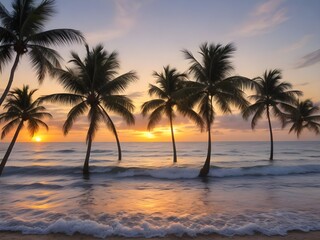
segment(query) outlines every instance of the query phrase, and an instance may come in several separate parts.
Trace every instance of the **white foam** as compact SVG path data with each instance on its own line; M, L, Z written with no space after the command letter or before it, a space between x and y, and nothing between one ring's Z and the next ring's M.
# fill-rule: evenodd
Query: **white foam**
M156 222L148 221L148 216L144 216L141 220L137 220L133 226L130 218L125 221L116 216L112 216L105 222L100 221L73 219L66 220L62 218L52 223L38 222L33 223L20 221L0 221L0 231L20 231L25 234L38 234L61 233L71 235L78 233L103 238L110 236L137 237L163 237L167 235L171 235L184 236L182 235L196 236L200 234L207 234L216 233L227 236L240 235L250 235L259 233L270 236L275 235L286 235L288 231L297 230L307 232L309 231L320 230L320 217L316 214L307 214L299 212L295 213L285 212L275 212L271 213L264 213L248 215L230 216L213 216L204 218L200 217L190 217L176 218L175 221L168 221L165 217Z

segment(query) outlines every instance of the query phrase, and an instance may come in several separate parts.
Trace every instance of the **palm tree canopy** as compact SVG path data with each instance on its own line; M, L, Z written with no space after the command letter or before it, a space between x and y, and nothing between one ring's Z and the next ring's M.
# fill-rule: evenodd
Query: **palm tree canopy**
M127 124L134 124L134 117L132 113L134 110L134 106L130 98L119 94L124 91L129 84L137 79L136 73L131 71L121 75L118 75L119 64L118 55L116 52L109 53L103 49L101 44L90 50L86 44L86 56L83 61L76 52L71 52L72 58L70 61L74 66L65 70L57 67L53 72L60 83L68 93L62 93L45 96L40 99L53 102L59 102L65 104L69 104L73 106L69 113L66 121L63 126L64 134L67 134L76 120L82 115L88 112L88 119L90 123L89 131L87 137L87 141L89 137L93 138L98 129L98 123L103 120L109 129L113 128L109 114L109 111L119 115L125 120Z
M178 72L176 68L173 68L168 65L163 68L163 72L159 73L154 71L153 75L156 79L157 85L149 84L149 95L158 97L144 103L141 107L142 115L145 116L150 112L148 127L149 131L161 120L163 115L170 119L175 118L174 107L181 113L185 116L189 117L193 121L201 128L203 124L201 119L197 113L192 110L192 109L185 105L185 101L186 95L178 94L179 90L186 86L186 74Z
M41 120L46 117L52 118L51 114L46 111L45 107L42 106L39 100L33 101L32 98L33 94L38 90L35 89L30 91L28 86L23 86L22 89L17 88L10 92L3 109L7 111L1 114L0 115L0 122L8 122L2 129L1 140L14 128L21 122L27 122L27 128L31 136L32 136L38 131L40 126L45 127L48 131L48 127L46 123Z
M320 111L319 107L314 105L312 101L309 99L302 101L301 102L298 98L294 103L293 105L286 106L285 111L286 109L286 118L285 125L291 124L291 126L289 132L294 132L298 135L296 136L299 137L304 129L308 129L316 134L320 134Z
M253 86L256 92L254 95L249 96L250 100L251 98L255 102L243 111L243 118L248 119L252 114L253 116L251 123L252 128L256 128L255 127L258 121L266 113L266 109L270 107L273 114L277 117L283 122L284 120L281 109L282 108L295 101L295 97L302 95L302 91L292 90L292 85L287 82L281 81L282 77L281 72L278 68L273 70L265 71L262 77L258 77L253 80Z
M62 29L44 30L44 27L47 22L54 13L54 0L44 0L39 4L37 6L34 0L13 0L12 5L12 10L10 13L0 2L0 20L2 24L0 27L0 72L6 64L12 60L13 54L15 52L20 56L27 54L29 55L32 66L36 69L39 81L43 80L46 72L50 69L51 66L58 67L61 59L60 55L50 47L75 42L84 42L84 38L79 31L71 29Z
M224 46L220 44L211 44L205 43L200 46L199 54L201 55L201 61L197 60L192 53L187 50L183 50L186 59L190 60L191 66L189 67L189 71L193 76L196 82L190 84L188 90L190 94L189 98L191 102L199 104L200 114L204 117L210 125L213 122L215 113L214 103L224 113L231 113L231 105L241 108L247 107L248 103L244 96L243 88L251 86L251 81L247 78L239 76L230 76L234 69L231 62L231 58L236 49L232 43L228 44Z

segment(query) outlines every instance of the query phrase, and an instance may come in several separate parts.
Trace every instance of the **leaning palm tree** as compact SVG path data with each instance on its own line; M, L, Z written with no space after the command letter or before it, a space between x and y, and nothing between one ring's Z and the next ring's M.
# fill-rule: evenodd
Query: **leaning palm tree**
M82 61L77 53L71 52L72 58L70 62L74 64L74 68L60 69L56 69L53 71L58 80L69 93L57 93L40 98L45 101L57 102L65 104L69 104L73 105L63 126L64 133L66 136L76 120L83 114L88 113L89 126L86 139L87 149L83 170L84 175L89 173L89 161L92 142L99 127L99 122L104 122L109 129L113 132L117 140L119 153L119 160L121 160L121 151L118 137L115 126L110 116L110 112L118 114L129 124L134 124L134 117L132 113L135 108L130 99L123 95L118 95L127 87L129 83L137 79L135 72L131 71L116 77L119 64L116 52L109 53L104 50L102 45L98 45L90 51L86 44L86 57Z
M46 108L41 105L39 100L32 101L32 97L36 90L29 90L29 86L23 86L22 90L17 88L9 92L7 101L4 107L5 112L0 115L0 122L8 122L2 129L1 139L3 139L13 128L17 127L16 131L10 144L1 162L0 167L0 177L5 166L19 134L25 123L27 123L27 128L31 136L32 136L38 131L40 126L44 127L48 130L48 125L41 120L46 117L52 118L51 114L45 112Z
M286 116L285 126L289 124L291 125L289 132L289 133L294 132L296 132L298 139L304 129L307 129L314 132L316 134L320 134L320 114L317 115L317 113L320 113L320 108L319 107L314 105L312 101L309 99L302 101L301 101L297 99L294 103L293 105L285 106L286 112L285 114Z
M185 116L187 116L192 120L199 126L202 127L203 123L201 117L184 103L181 98L178 98L174 95L185 86L186 74L178 72L175 68L171 68L170 66L165 66L163 73L154 72L153 75L156 79L156 83L160 86L149 84L149 95L151 96L155 95L158 98L145 102L141 107L143 117L150 113L148 125L148 131L155 127L155 125L161 121L163 115L165 115L169 120L170 127L171 131L171 135L173 147L173 163L177 162L177 156L174 133L173 126L173 119L175 118L174 107L181 113Z
M273 161L273 137L271 121L271 112L277 118L284 122L284 117L281 111L281 107L285 107L289 104L294 102L296 96L302 95L302 91L292 90L292 86L290 83L281 81L282 78L281 71L277 69L273 70L265 71L262 77L258 77L253 80L253 84L255 91L256 91L254 95L249 96L250 99L254 100L254 103L247 107L242 113L244 118L247 119L253 114L251 125L252 129L254 129L258 121L265 115L266 115L268 122L270 137L270 160Z
M190 85L187 91L189 91L189 101L196 103L198 103L200 114L204 119L206 126L206 130L208 133L208 145L207 156L204 164L198 176L207 176L210 170L211 150L211 129L216 113L216 109L213 103L224 113L231 113L231 105L241 108L247 107L248 103L244 96L242 88L250 86L250 80L244 77L238 76L230 76L230 74L233 69L230 59L235 51L235 48L233 44L228 44L224 46L220 44L209 44L205 43L200 46L201 61L198 61L191 52L183 49L186 59L190 59L191 65L188 70L194 77L195 82Z
M23 55L29 55L32 65L36 70L39 82L42 82L47 72L53 67L59 67L60 55L50 47L75 42L82 42L85 40L79 31L71 29L56 29L44 31L44 26L48 20L54 13L54 0L43 0L40 4L36 5L34 0L13 0L12 5L12 12L9 12L0 2L0 20L2 24L0 27L0 73L4 66L13 59L13 55L15 54L15 59L12 67L7 85L0 99L0 104L1 106L10 89L13 82L15 72L18 65L19 61Z

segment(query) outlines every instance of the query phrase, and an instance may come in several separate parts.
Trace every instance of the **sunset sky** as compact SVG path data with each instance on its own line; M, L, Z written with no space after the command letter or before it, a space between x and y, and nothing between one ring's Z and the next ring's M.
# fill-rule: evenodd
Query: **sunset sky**
M124 92L132 98L136 106L136 125L128 127L118 117L113 116L121 141L171 141L170 132L165 118L150 134L146 128L148 119L143 119L140 114L140 105L150 98L147 94L148 84L154 82L152 71L161 71L164 66L169 64L182 72L188 69L188 61L184 59L181 49L187 49L196 54L200 44L205 42L226 44L233 41L237 48L233 60L235 69L234 74L251 78L259 76L267 69L280 68L283 72L283 79L293 84L294 88L304 91L304 98L309 98L320 105L320 0L315 0L219 0L56 0L57 12L48 23L46 29L59 28L73 28L82 31L91 47L101 42L109 52L116 50L119 54L121 67L119 74L135 69L140 79ZM265 118L260 121L255 131L251 130L250 123L243 120L236 110L232 115L217 115L213 127L213 141L268 141L269 135ZM53 104L45 104L55 118L47 121L50 131L41 130L37 136L43 141L84 141L88 125L85 117L76 123L68 136L63 136L61 128L70 107ZM15 73L14 87L20 87L24 84L28 84L33 88L40 88L35 97L64 91L55 79L46 78L43 84L39 86L34 72L30 66L28 57L24 57ZM174 121L177 141L206 141L207 133L202 133L187 119L179 117ZM72 45L57 49L66 61L63 65L69 66L70 50L78 52L80 56L84 56L84 46ZM275 140L296 140L296 136L288 133L288 129L281 130L280 125L277 121L273 121ZM101 123L101 129L96 136L95 141L115 141L112 135ZM11 62L0 75L0 89L4 88L7 82L12 64ZM319 140L320 138L312 133L304 132L300 140ZM22 132L18 141L35 141L26 132ZM0 0L11 11L11 0ZM8 135L3 141L10 141L13 135Z

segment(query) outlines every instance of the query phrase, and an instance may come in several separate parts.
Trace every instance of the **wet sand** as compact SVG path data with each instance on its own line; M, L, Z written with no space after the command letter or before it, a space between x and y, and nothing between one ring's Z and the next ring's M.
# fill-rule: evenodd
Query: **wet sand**
M236 236L230 237L222 236L215 234L207 235L203 235L195 237L183 236L184 237L171 236L152 238L137 238L115 237L108 237L105 239L112 240L126 240L130 239L139 240L144 240L148 239L153 240L179 240L183 239L204 240L224 240L228 239L237 240L320 240L320 231L302 232L294 231L285 236L271 236L271 237L263 235L258 234L250 236ZM60 234L36 235L25 235L18 232L0 232L0 239L3 240L64 240L96 240L102 238L97 238L90 236L83 235L77 234L71 236Z

